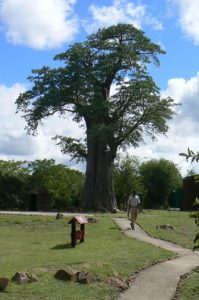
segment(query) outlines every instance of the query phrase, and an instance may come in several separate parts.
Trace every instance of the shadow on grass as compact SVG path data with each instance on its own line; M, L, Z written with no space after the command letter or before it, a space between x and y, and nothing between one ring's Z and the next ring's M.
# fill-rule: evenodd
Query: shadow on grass
M49 249L54 250L60 250L69 249L70 248L71 249L72 248L71 244L60 244L55 246Z
M115 230L119 230L120 232L120 228L116 227L111 227L108 229Z

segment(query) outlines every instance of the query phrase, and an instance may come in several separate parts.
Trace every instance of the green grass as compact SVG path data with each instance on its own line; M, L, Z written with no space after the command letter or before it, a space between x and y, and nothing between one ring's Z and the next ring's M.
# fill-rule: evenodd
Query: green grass
M193 272L190 276L188 276L184 282L182 290L180 295L178 299L179 300L198 300L199 298L199 268Z
M173 253L151 245L129 238L122 234L118 228L111 219L112 215L96 215L98 222L86 224L86 231L85 242L77 245L74 249L70 247L70 225L67 224L68 220L57 220L51 217L25 216L0 216L0 277L6 277L10 278L18 271L27 271L32 272L38 276L39 282L26 285L18 285L12 282L5 293L0 293L0 299L5 300L28 300L47 299L58 300L65 299L76 300L115 299L118 295L118 291L108 283L110 278L118 276L124 278L128 277L136 270L156 261L162 260L173 257ZM81 270L88 271L97 276L99 280L97 283L90 285L83 285L75 283L66 283L53 278L56 268L71 266L77 270Z
M193 240L197 231L197 229L193 218L189 218L190 214L189 212L174 211L152 210L145 210L144 213L139 213L137 222L150 234L155 237L171 241L178 244L191 249L193 246ZM160 228L156 228L157 225L162 225L165 224L169 224L174 226L175 230L165 230Z

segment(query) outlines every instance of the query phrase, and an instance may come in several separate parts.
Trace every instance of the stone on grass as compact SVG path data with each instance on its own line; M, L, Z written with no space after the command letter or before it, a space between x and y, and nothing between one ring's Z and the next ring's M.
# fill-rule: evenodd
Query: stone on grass
M84 284L88 284L95 283L97 281L95 276L88 272L80 271L82 272L78 272L77 275L77 282Z
M159 228L168 230L167 229L175 230L174 226L173 226L169 224L165 224L161 225L157 225L156 228L158 229Z
M95 276L88 272L86 272L82 271L78 272L71 268L65 268L58 270L54 276L56 278L65 281L74 281L83 284L88 284L95 283L97 280Z
M61 213L57 213L56 218L57 219L63 219L64 217L65 216Z
M0 278L0 292L4 292L6 289L8 285L10 280L7 278Z
M59 270L58 270L54 276L55 278L65 281L76 281L76 279L77 271L72 270L74 269L68 268L64 268Z
M38 277L37 279L36 275L25 272L16 272L16 273L12 278L11 280L17 283L18 284L29 283L33 282L37 282L38 281Z
M114 214L115 214L120 211L115 207L114 207L111 212Z
M97 221L98 220L92 217L90 217L86 220L90 223L96 223Z
M113 282L115 287L119 288L118 289L123 291L127 289L128 288L128 284L123 280L119 278L114 278Z

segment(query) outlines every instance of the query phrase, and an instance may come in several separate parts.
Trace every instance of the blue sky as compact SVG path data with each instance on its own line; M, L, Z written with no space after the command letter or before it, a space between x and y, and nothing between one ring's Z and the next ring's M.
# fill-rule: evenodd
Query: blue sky
M198 134L199 122L198 114L199 106L199 0L111 0L10 0L0 0L0 103L1 107L0 116L0 159L31 160L35 159L52 158L60 162L68 163L68 157L62 155L59 148L55 145L51 138L57 134L68 135L79 137L83 134L82 130L70 120L63 120L55 116L45 121L43 125L39 127L37 137L27 136L24 129L25 123L20 114L15 114L16 109L15 100L19 94L28 88L27 78L31 73L32 69L40 68L44 65L57 66L53 59L56 54L66 50L69 45L77 41L83 41L87 36L101 27L105 27L119 23L130 23L144 31L147 36L151 38L153 42L160 44L167 53L160 57L160 67L150 66L150 71L161 91L165 95L173 97L176 103L181 103L181 106L176 109L176 115L173 120L169 122L169 130L166 137L158 136L156 142L150 140L146 137L146 143L135 149L129 147L128 152L133 155L137 155L143 159L158 158L162 157L174 161L181 169L182 174L186 175L188 169L197 168L196 164L192 166L179 156L179 152L185 152L188 147L199 151L199 138ZM78 167L73 163L69 162L74 167Z

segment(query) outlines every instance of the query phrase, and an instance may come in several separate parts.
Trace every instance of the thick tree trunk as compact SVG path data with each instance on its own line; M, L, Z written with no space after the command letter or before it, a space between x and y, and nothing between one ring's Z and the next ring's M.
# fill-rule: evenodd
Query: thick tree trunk
M95 141L88 142L88 154L86 174L81 204L81 208L84 209L106 211L112 211L116 205L116 201L114 192L113 177L113 165L116 151L108 147L106 143L95 139Z

